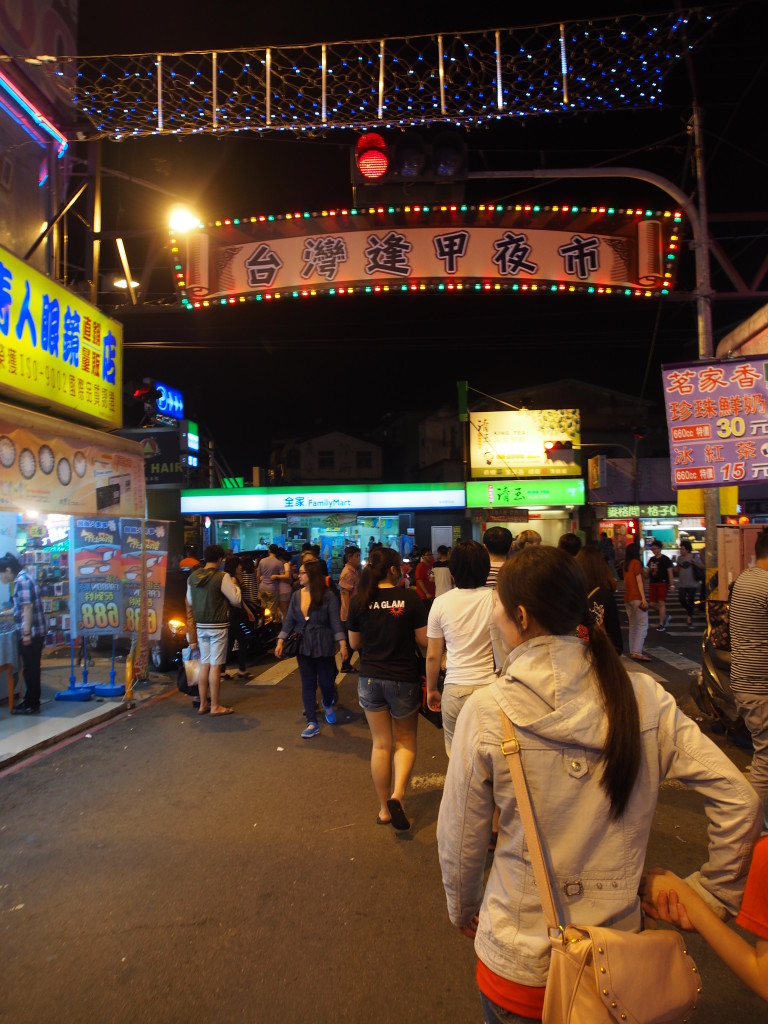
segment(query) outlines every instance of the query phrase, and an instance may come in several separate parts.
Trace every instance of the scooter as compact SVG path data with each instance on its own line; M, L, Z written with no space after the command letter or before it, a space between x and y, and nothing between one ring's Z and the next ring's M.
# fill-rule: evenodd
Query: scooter
M713 731L724 732L733 743L748 750L752 748L751 735L737 709L730 682L731 658L729 623L729 601L709 599L706 603L706 616L707 624L702 643L702 656L701 673L693 678L691 693L700 711L714 719Z

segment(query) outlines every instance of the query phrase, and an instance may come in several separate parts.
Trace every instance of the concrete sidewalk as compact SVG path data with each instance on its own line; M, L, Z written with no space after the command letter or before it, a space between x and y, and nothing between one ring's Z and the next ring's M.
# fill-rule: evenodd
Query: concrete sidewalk
M88 700L57 699L57 693L69 693L86 683L112 687L125 685L125 657L115 658L113 681L111 658L95 657L84 673L83 667L75 665L73 671L70 658L58 656L44 657L42 663L41 710L37 715L14 715L10 713L8 700L5 694L5 679L0 679L0 690L3 694L0 704L0 769L26 758L36 751L47 747L134 707L138 703L172 692L175 688L175 674L149 673L149 679L134 685L131 695L107 696L92 695ZM21 699L17 693L14 705Z

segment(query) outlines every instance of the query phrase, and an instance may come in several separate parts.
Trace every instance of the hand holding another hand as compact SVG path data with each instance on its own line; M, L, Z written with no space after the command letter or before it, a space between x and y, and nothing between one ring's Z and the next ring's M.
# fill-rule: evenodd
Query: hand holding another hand
M641 885L641 895L643 911L650 917L667 922L682 930L691 931L696 930L689 917L685 906L680 899L689 895L695 899L695 895L688 885L674 873L661 868L656 868L648 872Z

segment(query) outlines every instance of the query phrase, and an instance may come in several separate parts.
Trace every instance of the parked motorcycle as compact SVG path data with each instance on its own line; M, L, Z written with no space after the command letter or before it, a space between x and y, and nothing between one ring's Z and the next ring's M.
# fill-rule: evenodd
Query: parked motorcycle
M691 689L692 696L701 711L715 720L713 728L725 732L736 745L748 749L752 747L751 735L737 709L730 682L731 656L729 621L729 601L708 599L705 604L707 624L702 643L702 660L701 673L694 678ZM716 587L716 579L709 584L711 590Z

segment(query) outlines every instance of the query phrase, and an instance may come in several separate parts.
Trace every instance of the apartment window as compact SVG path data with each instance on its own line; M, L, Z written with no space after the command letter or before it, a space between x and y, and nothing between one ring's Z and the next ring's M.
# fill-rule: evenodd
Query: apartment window
M330 469L334 468L334 452L331 450L320 450L318 454L318 468L323 469Z
M360 470L372 468L372 452L367 450L356 451L355 459L356 465L356 469Z

